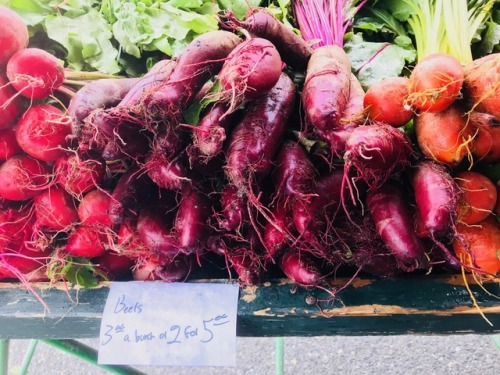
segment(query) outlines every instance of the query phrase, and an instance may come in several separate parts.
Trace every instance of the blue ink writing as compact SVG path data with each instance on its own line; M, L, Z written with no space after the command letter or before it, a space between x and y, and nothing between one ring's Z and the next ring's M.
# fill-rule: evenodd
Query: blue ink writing
M123 324L119 324L121 325L117 325L115 328L115 332L118 333L123 333L125 329L125 325Z
M167 344L178 343L182 343L178 340L181 330L181 329L179 325L173 325L172 327L171 325L170 331L175 332L175 336L173 340L167 342Z
M224 324L229 323L229 319L227 315L225 314L221 314L223 315L218 315L214 318L212 318L207 320L203 320L203 330L204 330L206 334L206 338L201 340L199 340L203 343L206 343L211 342L214 336L213 332L210 328L210 326L219 326Z
M119 313L129 314L130 313L141 313L143 308L142 303L141 305L138 301L132 304L127 304L125 300L125 295L121 295L118 299L113 312L116 314Z
M135 341L136 343L144 341L152 341L155 337L152 332L151 332L144 334L139 334L137 330L135 330Z
M190 326L186 326L184 330L184 335L186 339L191 338L189 337L194 337L198 335L198 330L197 328L193 328Z
M102 346L104 346L108 344L111 341L112 337L111 333L114 327L111 325L106 325L106 330L104 334L105 337L102 343Z
M214 318L214 322L213 325L216 326L222 325L228 323L230 323L229 322L228 318L226 314L221 314L223 315L219 315Z

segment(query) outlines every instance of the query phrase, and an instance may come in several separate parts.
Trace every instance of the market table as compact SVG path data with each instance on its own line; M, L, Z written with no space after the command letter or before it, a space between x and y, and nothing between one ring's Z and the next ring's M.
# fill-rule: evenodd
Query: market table
M373 335L440 334L461 334L468 333L491 334L500 332L500 284L495 281L488 281L479 286L471 276L467 276L467 283L478 305L491 325L478 313L461 275L421 276L386 279L357 278L347 287L339 292L336 299L320 303L331 296L319 289L310 290L296 287L287 279L274 279L257 286L241 286L238 306L237 336L274 336L279 338L284 336ZM110 284L105 282L95 289L68 288L61 284L51 285L44 283L33 284L34 289L49 308L48 312L31 292L18 283L0 283L0 300L4 302L0 307L0 356L3 360L5 375L9 339L33 339L22 368L27 367L35 349L38 339L90 362L96 363L97 351L79 343L76 339L99 337L100 324ZM104 366L107 370L120 374L140 374L135 369L125 366ZM339 288L347 283L349 279L338 279L330 284L331 289ZM277 370L282 356L282 341L277 340ZM225 279L200 280L195 281L227 283Z
M321 310L314 301L328 298L327 294L319 289L311 290L296 288L286 279L278 279L266 282L259 286L241 286L238 309L237 336L310 336L333 335L365 335L495 333L500 331L500 283L492 281L483 283L481 288L470 276L466 279L482 311L493 326L487 323L475 307L460 275L446 276L419 276L390 279L376 279L362 278L354 280L350 285L339 293L337 300L321 303ZM80 338L94 338L99 336L100 321L109 289L109 283L103 283L96 289L71 288L67 290L61 285L34 284L35 289L51 310L46 312L37 298L18 283L0 283L0 300L4 302L0 307L0 339L52 338L57 339ZM339 278L332 287L344 285L347 280ZM209 280L213 282L227 282L227 280Z

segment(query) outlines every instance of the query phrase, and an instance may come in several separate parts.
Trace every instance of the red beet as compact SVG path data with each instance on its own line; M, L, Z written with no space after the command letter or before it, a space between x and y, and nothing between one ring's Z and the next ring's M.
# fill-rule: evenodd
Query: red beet
M52 187L37 195L34 199L34 204L37 220L37 224L43 228L59 231L65 230L78 223L79 221L78 212L76 207L76 203L71 195L67 193L64 189L57 187Z
M93 226L80 226L70 233L64 248L69 255L80 257L86 257L90 258L102 256L107 250L109 248L106 234Z
M412 186L414 191L416 204L419 215L423 225L431 236L437 236L455 234L455 225L458 215L458 203L459 191L458 187L444 165L436 162L428 161L422 161L415 169L412 178Z
M22 104L20 99L15 90L10 86L7 78L0 74L0 130L5 129L12 125L21 113L22 109Z
M311 47L306 41L296 34L288 27L278 20L270 13L263 9L259 9L251 14L243 21L238 20L231 12L227 11L223 21L223 26L230 28L234 28L241 27L247 30L252 34L258 37L266 39L272 42L278 50L284 62L294 68L301 71L305 70L308 61L311 55L312 51Z
M259 180L270 172L273 160L278 150L293 108L295 89L294 84L288 76L282 74L277 84L264 96L252 102L248 107L242 120L232 132L227 153L226 173L231 183L239 189L247 190L251 183Z
M258 38L250 38L240 44L230 53L223 66L218 76L222 91L220 100L231 103L228 112L230 113L237 109L240 105L247 101L261 96L270 90L277 82L280 77L282 65L280 56L274 45L266 39Z
M48 161L53 161L67 154L68 141L66 137L71 134L71 119L56 107L48 104L39 104L31 107L27 110L18 122L16 126L16 138L19 145L27 154L39 160Z
M413 153L410 141L407 135L401 131L389 125L380 123L372 125L367 125L356 127L351 133L346 142L346 151L344 156L345 162L344 169L346 182L348 182L347 174L353 166L360 178L364 180L370 187L375 188L381 185L394 173L400 172L410 164L410 157Z
M72 155L57 159L55 163L55 181L70 194L76 197L80 197L84 194L94 189L102 183L105 177L106 170L106 166L103 160L97 155L86 155L70 154Z
M46 98L53 93L55 89L62 85L65 77L63 66L59 60L48 52L44 50L36 48L26 48L18 51L10 58L7 64L6 71L7 76L12 85L19 93L28 98L34 100L42 99Z
M318 265L318 260L309 253L303 252L290 248L285 250L280 260L280 266L285 275L291 279L295 283L301 286L310 287L314 287L319 285L323 277L320 267Z
M22 150L18 144L16 138L15 131L15 127L11 127L6 129L0 130L0 162L8 159L13 156L22 152Z
M86 225L98 225L109 229L113 224L110 215L109 209L111 198L108 192L96 189L86 194L81 201L78 207L78 215L82 223Z
M377 231L384 242L397 259L401 268L407 271L411 271L417 268L424 268L428 267L428 262L425 254L425 250L414 230L413 222L408 203L408 197L404 196L401 186L389 180L379 188L368 191L367 196L367 200L368 208L376 226Z
M20 201L32 198L48 187L51 180L50 169L46 164L26 155L19 155L11 157L0 166L0 197L11 200Z
M187 185L183 190L174 225L174 232L177 239L179 247L184 253L189 254L194 252L198 253L202 251L205 245L205 241L208 227L208 220L212 213L209 199L205 194L190 185Z

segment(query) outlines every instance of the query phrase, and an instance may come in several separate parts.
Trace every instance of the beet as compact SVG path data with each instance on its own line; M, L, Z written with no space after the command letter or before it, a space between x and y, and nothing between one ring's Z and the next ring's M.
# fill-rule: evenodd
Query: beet
M413 222L408 203L408 197L405 196L400 185L392 181L388 181L379 188L368 191L367 196L367 203L370 213L374 220L376 227L378 233L386 245L397 259L402 269L408 271L412 271L417 268L428 268L428 262L425 254L425 250L414 230Z
M243 21L238 20L230 11L226 11L221 26L233 29L241 27L249 31L252 35L269 40L278 50L284 62L294 68L301 71L304 71L311 56L312 50L308 43L271 14L262 8L255 10Z
M226 173L231 183L239 189L248 190L250 185L267 175L270 171L274 157L279 148L288 121L292 112L295 94L294 84L288 76L282 74L277 84L264 96L254 101L249 105L243 118L231 134L227 155Z

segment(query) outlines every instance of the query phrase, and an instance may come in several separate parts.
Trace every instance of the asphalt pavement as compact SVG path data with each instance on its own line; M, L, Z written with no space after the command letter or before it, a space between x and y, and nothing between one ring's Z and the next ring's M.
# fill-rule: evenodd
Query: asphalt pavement
M461 374L474 375L500 375L500 335L406 336L330 337L284 337L284 374L290 375L327 374L342 375L346 374L423 375L457 375ZM188 375L245 375L249 374L264 375L276 373L276 338L239 338L237 340L237 366L233 368L223 368L135 367L147 374ZM93 365L60 351L42 342L38 342L28 374L41 375L103 375L108 373ZM29 345L30 340L10 340L9 375L19 374L20 366ZM92 348L98 345L97 339L79 340Z

